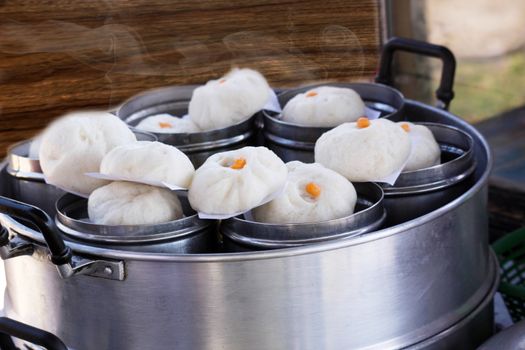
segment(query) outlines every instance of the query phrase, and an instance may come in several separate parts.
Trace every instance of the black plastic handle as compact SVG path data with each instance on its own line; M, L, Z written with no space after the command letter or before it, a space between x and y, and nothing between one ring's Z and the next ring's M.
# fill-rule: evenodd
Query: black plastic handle
M443 64L440 84L436 92L436 96L439 102L438 107L447 110L451 101L454 96L453 88L456 66L456 61L452 52L446 47L412 39L393 37L383 47L380 63L379 72L375 81L386 85L393 85L392 63L395 51L404 51L417 54L441 59Z
M0 331L3 335L0 339L0 349L5 350L17 350L10 337L11 336L29 342L35 345L41 346L49 350L68 350L65 344L56 336L50 333L28 325L5 317L0 317Z
M21 219L27 220L37 226L44 238L51 254L51 261L56 265L69 264L71 261L72 253L70 248L66 246L62 238L58 232L52 219L45 212L38 208L6 197L0 196L0 213ZM0 232L0 244L6 244L6 236L7 232L5 229Z

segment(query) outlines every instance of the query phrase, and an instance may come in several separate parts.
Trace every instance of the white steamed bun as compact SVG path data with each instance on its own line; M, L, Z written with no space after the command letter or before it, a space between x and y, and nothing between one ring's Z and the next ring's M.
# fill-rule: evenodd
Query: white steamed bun
M132 179L140 179L148 181L163 182L185 188L189 187L195 170L194 166L186 155L175 147L158 142L140 141L116 147L108 153L103 159L100 166L100 173L107 175L126 177Z
M175 193L167 189L129 182L114 182L93 191L88 200L88 215L91 222L103 225L136 225L155 224L167 222L183 217L183 213L181 204Z
M317 141L315 145L315 161L341 174L351 181L356 182L377 181L386 177L401 169L408 158L411 150L410 138L400 125L386 119L369 120L361 117L357 122L343 124L323 134Z
M193 133L200 132L200 130L196 124L187 116L180 118L173 116L169 114L159 114L157 115L149 116L141 121L136 127L137 129L149 132L160 133Z
M98 172L102 159L109 151L118 146L130 143L136 142L136 137L122 120L109 113L103 112L81 112L67 115L52 123L43 133L39 153L40 164L47 182L68 191L87 196L95 189L108 183L106 181L89 177L84 173L93 172Z
M441 154L441 149L430 129L423 125L418 125L407 122L401 122L399 123L408 134L411 139L413 147L408 161L403 170L406 171L412 171L429 167L440 164Z
M245 147L240 149L215 154L208 158L202 166L196 170L188 195L189 203L197 212L216 215L227 215L247 211L259 205L269 196L282 189L286 181L287 175L286 165L271 151L264 147Z
M194 123L201 129L205 131L227 127L238 123L249 118L257 112L261 110L266 103L270 95L270 88L264 77L256 71L249 69L234 69L220 79L208 81L206 84L195 89L189 104L189 114Z
M365 116L365 105L360 96L353 89L327 86L312 89L304 93L298 94L288 101L283 110L282 115L282 121L304 126L319 127L334 127L343 123L356 121L359 118Z
M284 224L289 223L299 223L318 222L340 218L351 215L354 211L357 197L354 187L346 178L332 170L328 169L317 163L307 164L297 161L286 163L289 173L285 189L281 195L269 202L251 211L255 220L260 222Z

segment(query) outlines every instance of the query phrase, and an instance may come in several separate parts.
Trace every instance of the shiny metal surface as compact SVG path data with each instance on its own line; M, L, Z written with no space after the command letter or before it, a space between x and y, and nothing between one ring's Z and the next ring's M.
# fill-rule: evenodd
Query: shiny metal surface
M354 348L383 349L401 348L418 344L464 320L482 302L493 287L494 265L490 260L486 204L487 178L492 163L486 142L471 126L447 113L416 102L409 102L406 113L411 117L425 118L438 123L447 122L468 132L473 137L477 163L472 186L458 197L432 212L405 223L349 239L337 240L297 247L253 252L191 255L141 252L92 246L76 241L67 242L76 255L125 261L125 278L122 282L82 275L62 280L49 261L39 233L5 216L0 216L1 223L15 233L35 241L35 254L5 260L8 285L6 292L6 312L8 316L55 333L76 350L106 349L149 349L153 343L155 349L346 349Z
M294 160L298 160L309 163L314 161L314 157L313 152L316 140L324 133L333 128L331 127L310 127L302 126L285 122L279 119L279 115L267 111L263 111L264 132L263 133L267 141L267 146L283 159L286 162ZM388 86L379 84L365 83L326 83L294 89L286 90L278 95L279 102L283 108L289 100L298 94L320 86L331 86L351 88L359 94L369 108L373 109L381 113L380 116L397 121L402 119L402 115L404 103L404 97L400 92Z
M182 204L185 217L169 222L153 225L118 225L112 226L95 224L89 221L87 211L87 199L82 198L68 193L57 200L56 206L57 214L55 219L58 228L71 239L86 242L86 244L103 245L108 245L122 249L153 252L190 253L202 253L216 251L215 223L210 220L199 219L197 215L189 205L185 193L179 192L179 198Z
M44 177L40 165L39 160L35 158L31 158L28 156L30 147L32 139L20 142L8 148L8 165L7 170L9 174L18 178L44 181Z
M437 350L460 349L475 349L494 333L494 296L499 285L498 261L493 251L491 262L495 267L495 272L491 289L480 304L469 314L463 319L449 328L430 338L409 348L412 350Z
M355 213L347 217L316 223L292 224L269 224L254 221L245 216L241 216L222 221L220 225L220 231L223 236L224 246L227 251L240 251L285 248L337 239L346 239L377 230L381 227L386 217L386 212L383 205L383 191L376 183L355 183L355 187L358 195L358 200Z
M7 190L5 193L10 197L38 207L42 209L50 215L55 216L55 201L66 192L53 186L49 186L45 184L40 164L38 159L33 159L28 156L31 140L27 140L17 143L8 149L8 164L4 170L10 176L3 176L2 181L6 183Z
M384 184L385 198L384 202L388 213L387 220L387 225L396 225L428 213L444 205L464 193L473 183L471 176L476 168L476 158L474 154L474 143L472 137L458 128L442 124L425 122L418 122L417 124L425 125L432 131L442 150L442 164L428 168L414 171L401 173L395 184L391 186Z
M184 134L152 133L157 137L158 141L175 146L188 155L195 166L199 166L212 154L254 144L256 115L251 118L229 127L204 132ZM188 111L188 105L193 92L197 85L173 86L152 90L133 97L127 101L118 109L117 116L134 127L142 120L149 116L162 113L168 113L180 117L186 115Z
M525 321L521 321L502 331L491 338L480 346L477 350L525 350Z

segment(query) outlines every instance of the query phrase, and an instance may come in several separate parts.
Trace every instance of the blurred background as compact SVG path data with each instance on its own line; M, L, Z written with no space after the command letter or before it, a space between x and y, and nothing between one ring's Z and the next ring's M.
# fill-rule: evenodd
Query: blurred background
M450 110L471 122L477 122L497 115L507 110L525 105L525 27L522 22L525 18L525 2L509 0L492 1L488 0L464 0L460 1L448 0L398 0L388 1L389 25L390 34L420 39L447 46L456 56L458 62L455 85L456 96ZM397 80L407 95L420 100L430 101L439 80L439 62L426 59L415 60L407 56L403 60L400 69L403 75Z

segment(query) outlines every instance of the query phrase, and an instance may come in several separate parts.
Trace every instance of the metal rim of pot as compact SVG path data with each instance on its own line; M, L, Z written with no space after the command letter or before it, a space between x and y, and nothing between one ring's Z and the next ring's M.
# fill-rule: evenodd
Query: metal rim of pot
M229 239L239 244L255 248L270 249L293 247L332 240L355 237L378 229L384 222L387 214L383 204L384 195L381 187L374 183L354 183L358 195L357 206L361 209L352 214L342 218L319 222L295 224L275 224L253 221L242 215L223 221L220 226L221 233Z
M12 176L23 179L29 179L44 182L44 176L41 169L39 160L28 156L31 143L33 139L23 141L19 142L8 148L7 152L8 154L8 161L7 172Z
M187 237L200 232L208 228L213 222L199 219L197 214L192 210L184 196L179 196L183 205L184 217L176 220L158 224L134 225L105 225L95 224L87 220L87 199L68 193L59 198L56 203L56 208L57 214L55 220L57 227L68 236L83 241L99 244L128 244L151 243Z
M152 90L136 95L125 102L119 108L116 115L134 128L142 120L153 115L167 113L180 117L186 114L193 91L199 85L187 85L185 86L170 86ZM171 145L175 146L184 152L202 151L217 148L234 145L242 142L248 139L254 135L256 131L254 124L258 114L258 113L234 125L223 128L207 131L192 133L167 133L149 132L156 136L159 141Z
M282 107L292 98L298 94L320 87L326 86L350 88L356 91L362 98L368 107L382 113L380 117L397 121L402 119L401 117L404 104L404 97L399 91L389 86L376 83L327 83L313 85L295 89L285 90L277 96ZM286 122L279 119L279 115L266 111L262 112L264 123L264 136L272 142L288 147L305 150L313 150L316 140L324 133L336 127L317 127L307 126Z
M34 138L18 142L7 149L8 157L8 161L7 172L12 176L18 178L44 182L45 180L40 163L38 158L32 158L28 156L31 143L34 141ZM138 141L157 141L156 135L140 130L134 128L130 128L137 138Z
M383 188L386 197L425 193L442 189L452 186L462 181L472 174L476 167L476 162L473 149L474 142L471 136L456 127L437 123L421 122L417 122L416 125L422 125L428 127L432 132L441 149L442 154L451 154L456 157L443 163L427 168L411 171L401 173L393 186L383 184Z

